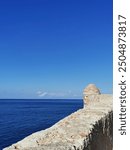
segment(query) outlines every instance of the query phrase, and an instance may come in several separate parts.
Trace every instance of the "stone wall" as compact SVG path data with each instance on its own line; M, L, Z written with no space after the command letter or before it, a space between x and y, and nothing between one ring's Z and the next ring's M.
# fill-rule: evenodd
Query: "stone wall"
M103 118L98 121L93 125L93 130L92 128L91 132L87 138L84 142L84 149L82 150L112 150L113 148L113 113L112 111L107 114L109 115L107 115Z
M91 85L89 85L86 91L90 94L86 93L88 98L84 108L79 110L78 111L73 113L69 116L60 121L48 129L37 132L31 135L11 146L4 149L5 150L112 150L113 141L113 126L112 99L112 95L102 94L100 94L100 92L95 86ZM96 91L96 95L95 93L94 91ZM91 90L94 89L93 91Z

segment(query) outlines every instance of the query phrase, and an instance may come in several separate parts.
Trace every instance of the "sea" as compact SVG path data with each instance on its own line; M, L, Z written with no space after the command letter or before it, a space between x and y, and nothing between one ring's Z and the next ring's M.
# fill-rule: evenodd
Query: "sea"
M81 99L0 99L0 150L1 150L6 147L21 140L27 136L33 133L50 127L60 120L74 112L79 109L83 108L83 100Z

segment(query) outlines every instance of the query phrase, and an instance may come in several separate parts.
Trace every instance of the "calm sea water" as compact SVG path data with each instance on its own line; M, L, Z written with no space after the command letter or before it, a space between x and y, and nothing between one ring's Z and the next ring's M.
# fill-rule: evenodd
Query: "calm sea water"
M75 111L83 107L83 103L81 99L78 100L70 99L65 100L61 99L46 99L41 100L37 99L33 100L23 99L24 100L17 99L13 100L13 99L8 100L6 99L1 99L0 102L0 149L1 149L10 145L37 131L45 129L51 126L63 118Z

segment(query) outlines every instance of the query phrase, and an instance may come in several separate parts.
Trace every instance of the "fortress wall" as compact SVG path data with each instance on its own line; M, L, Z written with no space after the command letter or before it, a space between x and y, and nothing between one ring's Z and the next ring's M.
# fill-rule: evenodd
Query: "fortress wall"
M12 145L4 149L5 150L112 150L113 142L113 110L112 95L104 94L100 94L99 90L95 89L96 87L92 85L91 85L87 87L85 94L86 97L84 99L85 107L73 113L65 118L61 120L51 127L45 130L40 131L35 133ZM93 92L96 91L96 93ZM86 100L87 97L87 102Z

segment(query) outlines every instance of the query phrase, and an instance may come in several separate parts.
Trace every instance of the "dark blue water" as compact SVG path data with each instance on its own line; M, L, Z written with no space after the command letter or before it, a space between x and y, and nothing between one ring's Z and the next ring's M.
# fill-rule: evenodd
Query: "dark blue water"
M14 99L8 100L2 100L1 98L0 103L0 149L1 149L10 145L37 131L45 129L51 126L63 118L75 111L83 107L83 103L82 100L67 99L67 100L60 99L56 100L52 99L40 100L39 99L35 100L26 100L28 99L20 100L19 99L13 100Z

